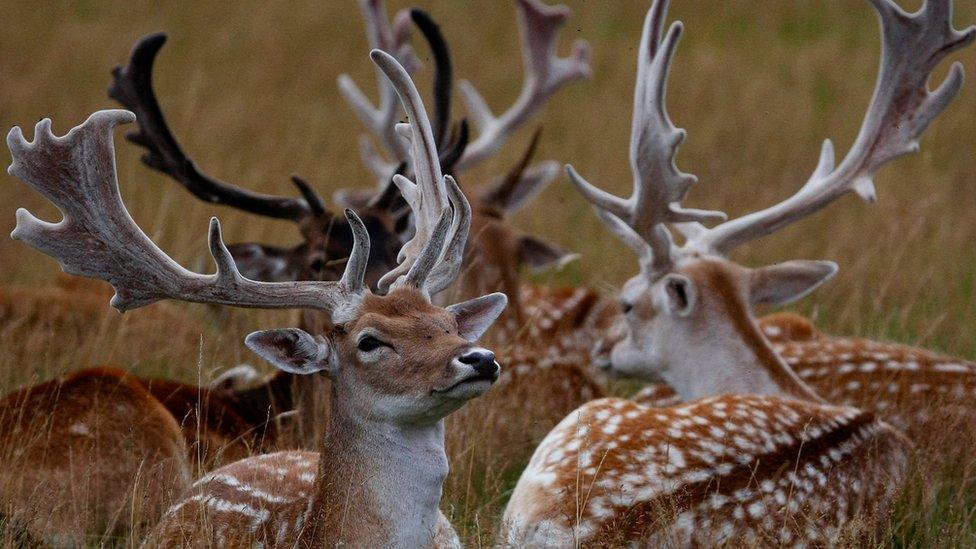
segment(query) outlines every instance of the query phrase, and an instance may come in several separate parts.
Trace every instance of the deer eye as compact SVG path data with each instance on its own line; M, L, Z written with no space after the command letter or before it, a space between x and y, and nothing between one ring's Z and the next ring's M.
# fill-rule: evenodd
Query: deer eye
M632 311L633 307L632 303L628 301L621 301L620 304L622 312L626 315L627 314Z
M358 350L362 352L369 352L381 347L393 347L388 344L371 335L364 335L359 340L357 344Z

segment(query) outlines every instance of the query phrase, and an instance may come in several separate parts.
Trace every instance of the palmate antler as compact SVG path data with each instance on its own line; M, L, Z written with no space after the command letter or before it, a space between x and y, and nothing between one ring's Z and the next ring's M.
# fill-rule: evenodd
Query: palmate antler
M270 309L301 308L329 311L334 324L350 320L369 291L364 279L370 241L364 225L350 209L345 212L353 233L352 252L340 281L258 282L242 277L223 242L218 221L212 218L209 236L210 248L218 272L208 276L184 269L156 246L131 218L122 201L116 174L113 135L115 126L135 121L135 115L125 110L99 111L62 138L52 135L48 118L36 124L34 142L27 142L18 126L10 131L7 142L14 160L8 170L54 203L65 216L58 224L41 221L22 208L17 213L17 225L11 236L57 259L66 272L109 281L117 291L111 305L123 311L166 299ZM454 184L447 200L453 203L453 216L443 194L429 197L432 187L418 183L411 203L422 207L425 224L404 251L403 273L391 282L393 287L413 287L433 294L454 281L448 275L457 272L471 214L466 201ZM389 55L383 70L407 72ZM429 224L439 203L443 204L434 223ZM430 127L414 129L430 131Z
M19 127L11 129L7 140L13 159L8 173L21 179L55 204L65 217L57 224L41 221L24 209L17 210L17 225L11 236L57 259L65 272L105 280L115 287L116 293L111 305L123 311L166 299L261 308L302 308L332 310L340 315L345 305L357 303L366 290L363 277L369 245L364 226L355 214L347 212L356 243L342 279L337 282L268 283L251 281L241 276L223 242L218 221L212 218L209 233L210 249L217 266L215 275L203 275L184 269L156 246L132 220L122 201L116 176L113 136L115 126L135 121L135 116L126 110L99 111L61 138L51 133L49 118L36 124L34 142L26 141Z
M423 10L415 8L409 11L409 18L420 30L431 50L435 66L433 83L434 109L432 130L438 149L442 171L451 171L461 157L468 144L469 138L467 120L462 120L455 130L451 129L453 66L448 45L437 23ZM392 97L393 110L388 112L372 108L348 75L342 74L339 79L340 89L354 110L367 127L393 156L393 162L389 161L377 150L372 139L367 135L359 136L360 151L364 164L378 180L381 189L388 188L392 175L408 168L407 145L398 139L392 147L386 134L392 132L395 139L395 126L401 109L395 91L378 70L380 81L381 103L388 92ZM378 15L375 9L363 9L367 25L367 32L374 49L390 52L391 50L374 44L373 35Z
M684 26L679 22L672 24L665 37L663 31L668 2L659 0L652 6L645 20L639 52L630 151L630 159L634 180L634 191L628 199L619 198L594 186L581 177L572 166L566 166L570 180L588 201L594 204L609 228L635 249L651 272L663 272L670 268L672 257L672 237L664 224L684 222L705 222L726 217L722 213L683 209L680 204L698 178L678 170L675 164L675 156L686 132L674 126L668 115L665 102L667 78L673 56Z
M470 143L458 165L459 170L470 168L496 153L516 130L527 123L561 87L591 76L589 45L583 40L574 41L572 52L569 57L559 57L556 52L559 31L564 25L571 12L566 6L548 6L537 0L516 0L525 76L522 89L516 101L501 115L495 116L482 96L468 80L459 82L459 89L466 104L470 116L479 132L478 137Z
M498 152L511 136L529 121L560 88L591 75L588 44L582 40L575 42L570 57L559 57L556 53L558 34L569 16L569 9L564 6L547 6L539 0L515 0L517 10L525 71L525 77L521 93L511 107L501 115L495 116L472 84L465 80L458 84L470 115L479 133L477 139L468 144L454 168L459 171L472 167ZM436 66L434 89L435 117L434 134L440 148L445 148L446 130L450 125L452 69L447 45L436 24L421 10L412 10L411 16L430 44ZM381 109L372 109L347 75L340 78L340 87L350 104L378 140L397 161L404 159L402 149L394 147L386 136L394 122L393 117L386 117L391 126L379 125ZM384 159L368 135L360 139L360 149L365 165L383 182L394 170L397 163ZM374 26L375 14L364 9L368 30ZM374 45L377 49L390 50Z
M818 165L808 182L793 196L776 205L707 229L702 224L720 217L720 213L681 209L680 204L694 178L677 170L672 160L685 132L672 126L664 106L664 92L669 64L682 25L675 22L662 42L661 35L669 1L656 0L647 16L640 51L631 156L636 181L634 194L626 201L590 185L567 165L572 182L595 207L608 227L640 255L645 269L654 278L670 268L677 253L704 253L726 257L739 245L774 232L814 213L848 192L855 192L868 201L874 201L873 175L882 165L899 156L917 150L919 137L934 119L946 108L962 86L963 74L962 64L954 63L946 80L933 92L926 87L931 71L950 53L974 42L976 26L960 32L951 28L952 0L927 0L919 11L909 15L890 0L869 0L878 13L882 31L882 59L875 92L857 138L841 164L835 167L833 146L829 139L824 144ZM675 252L666 223L673 223L688 238L680 252Z
M398 164L409 160L409 151L397 136L394 129L399 113L400 106L395 92L377 68L376 76L379 94L379 104L375 107L349 76L343 73L339 78L339 88L355 113L371 132L379 138L382 145L395 156L393 164L384 161L367 136L362 136L360 140L361 153L368 166L382 179L388 179ZM366 25L368 42L371 49L378 49L391 53L410 73L417 70L420 65L409 43L410 35L410 21L408 9L396 13L391 25L383 0L358 0Z

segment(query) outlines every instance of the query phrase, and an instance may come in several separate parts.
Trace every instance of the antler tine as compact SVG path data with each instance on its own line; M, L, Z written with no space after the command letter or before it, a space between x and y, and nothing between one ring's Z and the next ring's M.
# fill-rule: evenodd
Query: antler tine
M972 43L976 37L976 26L959 32L952 28L952 0L928 0L917 13L907 14L891 0L869 0L878 14L882 32L882 55L875 90L858 135L844 160L835 168L833 147L829 140L825 141L817 168L806 184L793 196L776 205L727 222L700 234L686 245L690 248L726 256L740 245L776 231L816 212L848 192L854 192L870 203L876 199L873 175L884 164L900 156L918 150L920 136L953 99L962 86L964 70L959 62L953 64L947 78L933 91L928 88L930 73L948 54Z
M539 0L516 0L525 72L525 77L521 93L511 107L501 115L496 117L480 94L470 82L465 80L460 82L459 88L471 117L480 133L477 139L471 143L458 165L458 169L465 169L483 161L498 151L509 137L535 114L553 94L566 85L590 76L589 47L586 41L580 39L574 43L571 55L567 57L558 57L556 50L558 33L571 13L566 6L547 6Z
M376 178L378 186L382 186L390 181L391 175L399 164L394 162L387 161L384 157L377 149L373 140L369 135L361 134L358 140L358 148L362 162L367 169Z
M451 237L447 242L439 259L437 266L430 275L427 282L427 289L430 295L435 295L448 288L458 277L463 263L464 251L470 229L472 214L470 205L454 178L447 174L445 181L453 211L453 220L450 230Z
M48 118L36 124L34 142L27 142L18 126L11 129L7 140L13 159L9 173L23 180L57 206L65 218L58 223L43 222L24 209L17 210L17 226L11 236L58 260L65 272L109 281L117 291L110 304L122 311L139 307L164 299L260 308L309 308L329 311L335 323L347 320L368 291L363 282L363 266L368 255L368 241L363 238L366 229L355 215L349 217L355 239L352 256L341 281L270 283L252 281L241 276L222 239L219 222L211 219L209 243L218 271L212 275L202 275L183 268L153 243L131 218L122 201L116 175L113 130L117 125L134 121L136 116L127 110L98 111L63 137L53 136Z
M416 184L401 175L394 176L394 181L414 213L416 231L414 237L400 249L400 264L380 280L378 288L415 287L430 294L438 292L450 285L457 276L470 223L470 208L453 179L442 176L430 123L417 89L407 73L391 55L375 49L370 56L391 81L399 96L409 120L409 125L398 124L398 131L410 140Z
M327 213L327 208L323 198L318 193L305 179L296 174L291 174L291 182L297 187L307 203L312 214L317 215L321 215Z
M141 158L144 164L173 178L198 198L208 202L225 205L263 216L300 221L310 214L309 204L300 198L280 197L252 192L211 177L201 172L193 160L188 157L171 131L160 107L152 86L152 72L155 58L167 39L165 33L155 33L142 37L134 47L127 67L117 66L112 71L113 81L108 90L108 95L136 114L138 119L139 130L125 134L128 140L146 149L146 154Z
M360 151L366 164L381 181L387 181L396 164L409 159L409 151L396 134L394 129L399 113L399 105L395 91L377 69L377 81L379 96L378 106L374 106L348 74L341 74L338 79L339 89L358 117L395 159L392 163L385 161L370 140L368 146L361 140ZM421 65L409 44L410 32L410 17L407 10L398 11L391 26L383 0L358 0L366 25L369 48L390 52L410 72L416 71Z
M686 132L674 126L668 115L666 107L666 88L670 65L683 29L681 22L674 22L662 39L663 28L669 2L665 0L656 0L646 15L638 57L630 154L631 167L634 177L634 191L628 199L623 199L601 190L588 182L571 166L566 166L570 180L583 196L606 215L600 216L606 223L608 214L618 218L648 243L653 256L649 263L655 273L670 267L672 252L672 238L664 223L705 222L725 219L724 213L681 208L680 204L697 179L694 175L681 172L675 165L675 157ZM613 233L621 234L616 226L607 225Z

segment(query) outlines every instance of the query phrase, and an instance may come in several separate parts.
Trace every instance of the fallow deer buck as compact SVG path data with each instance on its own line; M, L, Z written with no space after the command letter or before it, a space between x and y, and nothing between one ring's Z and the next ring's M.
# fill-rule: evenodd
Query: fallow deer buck
M123 535L145 533L191 482L186 448L175 420L132 375L113 368L93 368L74 372L61 378L13 392L0 400L0 520L0 537L5 545L16 541L59 546L83 546Z
M332 212L312 186L297 176L291 176L303 198L263 195L209 176L186 154L167 123L152 86L152 71L155 59L167 38L162 32L145 36L135 44L127 66L115 67L108 95L138 115L138 130L126 134L128 140L146 149L142 162L168 176L202 200L239 209L256 215L295 221L305 241L290 249L247 242L228 246L239 270L248 278L261 281L336 280L342 273L342 265L351 252L352 234L345 218ZM238 367L224 373L209 387L199 387L165 379L142 380L182 424L187 441L205 470L230 458L243 457L240 450L270 448L280 444L316 447L317 428L299 417L285 423L279 420L298 408L312 410L328 404L320 402L323 391L322 383L279 370L270 376L261 376L251 367ZM396 187L391 181L381 194L357 208L373 242L366 281L371 286L396 263L396 254L410 225L409 212ZM410 21L400 16L395 41L388 44L408 68L418 65L407 42ZM449 171L467 142L463 133L456 138L446 140L440 157L442 169ZM305 314L303 323L315 322L315 314Z
M947 453L945 432L952 431L958 434L950 443L966 453L969 447L961 437L968 437L972 442L975 411L970 397L976 389L976 363L923 349L895 343L821 334L808 320L796 315L783 313L758 318L759 327L773 349L792 370L819 395L831 402L855 407L878 414L887 422L907 433L912 440L932 451L929 461L953 457ZM631 399L645 405L668 406L680 403L683 399L665 383L650 383Z
M939 2L923 10L924 18L911 19L898 6L880 1L872 2L882 16L885 49L875 94L850 153L836 169L832 142L825 141L817 169L803 188L786 201L706 231L696 223L677 223L686 238L671 278L665 276L656 288L638 276L623 289L623 303L636 309L627 317L645 318L657 309L637 310L636 297L674 286L694 299L699 293L702 320L669 319L668 314L647 323L654 327L617 346L616 357L605 365L620 373L645 379L668 381L678 395L657 384L638 395L638 402L660 404L763 385L775 385L764 374L732 372L730 357L750 356L757 339L769 339L764 346L779 354L777 371L785 364L815 392L833 403L850 405L878 414L919 441L933 436L933 426L956 425L975 435L976 413L971 397L976 387L976 363L905 345L819 334L807 320L792 314L759 319L759 331L741 328L754 322L750 311L739 311L731 297L719 294L722 282L708 279L719 274L730 281L748 275L756 284L793 285L797 295L765 295L761 292L747 292L746 308L765 303L780 304L798 299L835 274L836 265L824 263L788 263L754 271L742 270L725 259L739 245L779 230L820 210L847 192L853 192L872 202L876 199L871 175L886 161L918 148L917 139L930 122L949 104L962 85L962 67L956 62L944 84L931 93L926 87L930 72L947 54L971 44L976 36L973 26L961 32L951 29L951 3ZM640 188L628 202L607 195L570 172L574 184L592 203L617 217L640 224L643 214L624 211L643 200ZM701 342L710 347L713 356L704 362L699 354L686 351ZM725 334L722 339L710 337L714 329ZM896 42L905 34L912 42ZM696 322L709 323L709 330ZM739 386L725 386L726 380Z
M784 303L806 295L836 272L836 265L826 262L791 262L750 270L726 259L734 248L811 214L850 190L873 200L872 176L883 163L917 148L917 138L960 90L963 69L954 64L946 81L932 93L927 87L928 75L947 54L972 42L976 28L961 33L951 28L951 0L928 0L918 13L908 14L889 0L871 0L881 22L883 54L875 93L860 132L846 158L835 168L832 145L826 141L816 171L800 192L776 206L706 229L704 223L724 218L724 214L684 208L681 203L696 179L675 167L675 155L684 135L667 116L665 97L667 75L683 26L675 22L665 34L667 0L656 0L647 14L639 51L631 147L634 193L628 200L618 198L589 184L571 167L566 168L574 185L593 204L607 227L639 255L641 270L620 292L627 336L612 350L613 369L635 377L655 372L687 399L707 397L673 408L655 408L617 399L594 400L570 415L542 442L520 480L505 512L506 540L513 543L671 543L687 545L745 541L749 543L833 544L851 531L871 526L887 511L905 475L910 445L900 433L868 412L828 405L776 355L751 316L750 306L759 303ZM667 224L675 224L687 238L682 248L674 245Z
M457 544L453 531L438 509L441 487L448 470L443 439L443 417L488 390L500 371L492 352L472 344L501 312L507 300L503 294L492 294L444 308L432 305L429 298L455 282L470 224L470 206L452 178L441 174L429 124L420 97L402 66L391 56L375 49L370 55L396 87L411 124L397 132L410 138L416 183L398 175L396 181L415 214L416 233L401 249L402 262L383 278L391 284L388 294L372 294L364 279L370 251L366 227L350 209L345 213L354 236L353 252L339 281L257 282L242 276L223 242L218 221L211 220L210 249L218 269L213 276L185 270L165 254L135 224L122 203L114 168L113 127L136 119L127 111L100 111L60 139L51 134L49 119L37 123L34 142L27 142L18 127L7 138L14 161L9 171L53 201L65 216L59 224L46 223L19 209L14 237L57 259L66 271L109 281L117 290L111 304L122 311L165 299L257 308L293 308L319 310L329 316L329 327L314 336L295 328L251 333L246 340L249 347L278 367L304 376L320 372L333 380L327 439L320 452L282 452L247 459L222 468L198 482L158 525L149 542L158 545L270 543L285 545L427 546L435 542Z

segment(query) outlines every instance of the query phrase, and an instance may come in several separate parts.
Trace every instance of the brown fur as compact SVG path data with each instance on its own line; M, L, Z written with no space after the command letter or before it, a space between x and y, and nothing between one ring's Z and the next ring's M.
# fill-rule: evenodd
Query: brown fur
M65 377L17 391L0 402L0 442L3 463L0 469L0 498L3 513L33 536L58 545L90 542L106 535L144 531L185 487L189 479L186 448L179 429L172 417L134 378L119 369L95 368L75 372Z
M818 332L810 320L796 313L790 312L778 312L759 317L757 322L764 335L771 343L796 342L804 341L809 342L819 339L823 336Z
M257 411L259 406L240 406L236 400L220 391L164 379L139 378L139 382L162 404L178 423L184 436L195 471L211 470L225 463L230 463L248 456L264 447L264 443L276 441L273 425L266 419L261 420L242 416L241 411Z
M923 448L929 447L928 440L941 440L940 446L944 452L945 430L951 429L968 438L976 437L976 411L972 397L976 388L976 363L905 345L862 339L822 335L808 319L794 313L779 313L760 318L757 322L773 349L810 388L829 402L857 407L876 414L894 426L904 431ZM666 384L650 384L632 399L645 405L666 406L680 402L680 397Z
M522 467L544 435L571 411L588 401L606 395L606 387L588 368L590 350L605 329L607 306L606 300L591 290L580 288L549 288L523 284L520 289L523 323L518 323L509 315L508 322L489 332L483 339L497 351L502 373L495 387L488 395L471 403L447 420L447 440L453 463L461 464L470 472L494 469L493 474ZM457 475L449 479L449 489L462 490L469 475Z
M939 436L948 429L957 432L960 437L976 437L976 408L973 404L973 396L976 389L976 364L971 362L908 346L853 338L826 337L812 342L785 342L775 345L777 350L802 379L830 401L859 407L874 412L905 432L924 447L930 439L945 441L945 436Z

